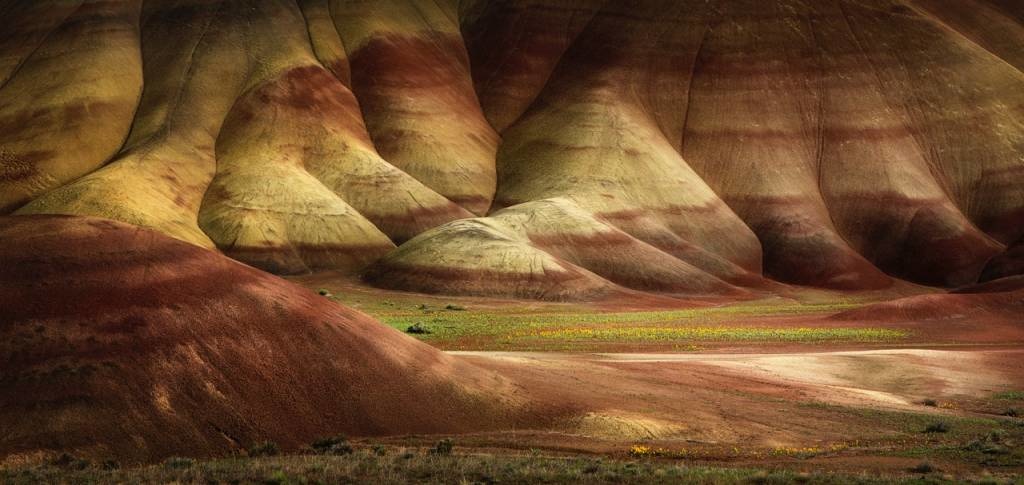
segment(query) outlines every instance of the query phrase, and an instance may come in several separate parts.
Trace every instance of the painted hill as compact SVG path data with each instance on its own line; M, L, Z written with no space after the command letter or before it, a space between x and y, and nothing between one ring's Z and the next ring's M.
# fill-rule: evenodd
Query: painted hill
M0 457L64 451L86 456L148 461L170 456L221 455L266 439L294 449L334 434L366 435L453 432L504 427L516 418L517 392L505 379L467 364L303 288L206 250L146 229L103 219L59 216L0 217L0 309ZM427 411L409 403L433 403Z
M1024 38L1024 15L1018 3L1003 0L641 1L559 0L460 1L244 0L50 0L0 3L5 22L0 29L0 214L64 214L104 217L152 229L278 274L331 269L361 275L384 287L434 292L556 299L591 299L626 289L688 295L737 295L784 283L852 290L885 288L896 279L954 288L1001 274L1008 246L1024 237L1024 74L1018 41Z
M997 322L1019 325L1024 311L1024 275L1001 278L975 285L959 288L950 293L913 296L875 304L837 314L833 318L839 320L869 322L913 322L927 324L945 321L960 321L979 331Z

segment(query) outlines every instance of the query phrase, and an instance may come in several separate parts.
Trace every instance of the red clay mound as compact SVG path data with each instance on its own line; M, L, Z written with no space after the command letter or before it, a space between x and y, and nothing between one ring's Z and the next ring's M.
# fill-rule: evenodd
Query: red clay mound
M961 294L988 293L994 293L1007 292L1019 290L1024 290L1024 275L1015 275L988 281L956 289L951 292Z
M1003 253L995 257L988 262L983 270L979 281L985 282L1016 275L1024 275L1024 237L1015 244L1011 246Z
M1024 276L1014 276L958 289L948 294L934 294L909 297L867 306L837 314L832 318L840 320L873 321L921 321L971 318L974 323L983 324L989 319L996 319L1012 323L1024 323Z
M465 431L506 425L513 417L510 385L496 376L450 357L311 292L217 254L145 229L103 219L56 216L0 217L0 365L0 460L62 450L88 457L116 456L120 460L152 460L179 453L191 456L221 454L263 440L272 440L285 448L296 448L322 436L335 434L368 435Z

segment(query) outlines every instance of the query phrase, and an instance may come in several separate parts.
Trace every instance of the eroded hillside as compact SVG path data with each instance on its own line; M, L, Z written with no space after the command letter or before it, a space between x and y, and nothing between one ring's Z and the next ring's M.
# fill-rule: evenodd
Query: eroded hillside
M589 299L630 289L688 295L739 295L780 282L843 289L883 288L896 278L940 287L975 283L988 262L1024 236L1024 77L1021 53L1024 12L1019 4L1006 0L642 1L190 0L0 1L0 171L0 213L93 215L147 227L278 274L332 269L364 275L380 286L417 291L556 299ZM989 266L986 276L1013 274L1012 252Z

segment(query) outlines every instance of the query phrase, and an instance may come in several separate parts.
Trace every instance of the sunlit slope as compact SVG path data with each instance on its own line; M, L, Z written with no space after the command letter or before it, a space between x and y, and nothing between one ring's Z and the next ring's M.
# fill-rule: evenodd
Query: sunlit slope
M356 270L394 246L388 235L400 242L431 226L469 214L381 159L367 136L356 99L334 72L343 72L344 59L336 59L330 72L314 57L302 11L291 2L262 2L252 7L236 1L217 6L201 1L194 5L162 3L146 13L145 42L152 50L148 85L128 145L110 165L21 209L19 213L69 213L109 217L154 228L195 244L218 247L239 259L273 271L292 272L326 268Z
M140 0L89 0L49 2L4 2L2 32L0 36L0 213L6 213L51 190L95 170L120 149L127 135L143 84L138 27Z
M214 247L213 241L198 228L197 217L202 198L216 170L215 142L225 115L244 88L249 69L250 52L262 46L245 43L244 38L257 37L249 21L258 16L243 5L196 2L148 3L143 10L144 25L142 35L145 86L128 141L120 153L101 169L47 194L21 209L18 213L59 213L105 217L159 230L174 237L205 247Z

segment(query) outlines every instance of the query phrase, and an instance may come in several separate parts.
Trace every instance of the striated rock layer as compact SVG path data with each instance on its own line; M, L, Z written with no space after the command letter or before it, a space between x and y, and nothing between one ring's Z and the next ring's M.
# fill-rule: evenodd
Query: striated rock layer
M48 0L0 3L0 213L103 216L156 230L269 271L289 274L327 269L366 275L380 286L438 292L546 298L597 298L623 288L679 294L739 294L773 287L770 281L851 290L884 288L898 279L951 288L1002 275L1007 245L1024 238L1024 85L1020 41L1024 36L1024 11L1008 0L724 0L643 0L625 3L600 0L415 1L255 0ZM487 283L490 275L515 284Z
M453 432L508 426L517 414L516 390L502 378L457 360L362 315L293 284L157 232L103 219L59 216L18 216L0 218L0 305L0 445L0 457L63 451L89 457L152 461L168 456L223 455L266 439L293 450L322 437L346 433L362 435ZM409 412L409 403L431 403L429 412Z

